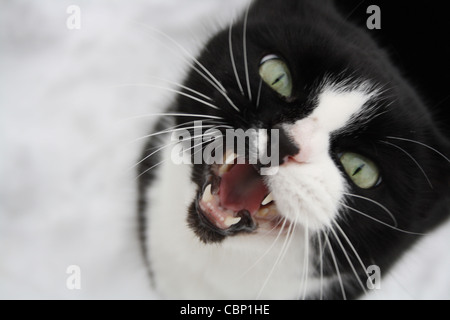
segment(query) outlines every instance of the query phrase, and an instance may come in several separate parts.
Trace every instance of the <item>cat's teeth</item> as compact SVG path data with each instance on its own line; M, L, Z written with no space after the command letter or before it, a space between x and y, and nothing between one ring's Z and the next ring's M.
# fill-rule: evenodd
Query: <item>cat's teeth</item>
M258 216L262 217L266 217L269 213L270 210L266 208L264 209L260 209L258 212Z
M237 217L227 216L224 222L224 225L229 228L230 227L234 225L235 225L241 221L241 217Z
M267 208L260 208L257 212L256 217L259 218L268 219L272 219L278 216L278 212L274 206L271 206Z
M213 200L213 196L211 192L211 184L209 184L205 189L205 190L202 197L202 201L205 201L203 202L208 203Z
M273 196L272 193L269 193L269 195L267 195L265 199L262 201L261 205L264 206L272 202L273 202L274 198L273 200Z
M224 164L220 167L219 172L219 176L223 176L227 171L228 173L228 171L231 166L232 165L226 164Z
M231 151L227 151L226 155L224 156L226 157L225 160L225 164L228 164L229 165L234 163L234 160L238 158L238 155L235 153Z
M237 159L238 155L233 152L229 151L227 151L227 152L225 155L225 161L223 165L219 168L219 175L221 176L227 172L231 168L234 163L235 159Z

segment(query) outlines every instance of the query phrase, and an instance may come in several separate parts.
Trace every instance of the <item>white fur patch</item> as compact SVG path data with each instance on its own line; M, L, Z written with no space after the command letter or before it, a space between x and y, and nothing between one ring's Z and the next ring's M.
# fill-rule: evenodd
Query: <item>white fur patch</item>
M202 244L187 224L187 211L196 194L197 188L191 181L191 165L176 165L168 160L159 169L157 178L149 192L148 246L151 265L154 272L157 289L164 297L182 299L293 299L300 298L304 292L308 295L320 292L320 282L317 278L317 271L309 259L313 252L306 230L317 231L330 226L338 213L340 202L347 187L344 179L329 154L329 141L332 133L345 127L372 96L362 88L347 91L335 86L325 86L318 98L318 106L310 116L290 126L284 127L301 149L295 160L281 166L277 174L265 177L281 214L296 227L291 239L284 235L277 237L277 230L271 234L256 233L226 238L220 245ZM170 159L170 154L165 154L166 159ZM307 272L306 281L303 272Z
M380 91L367 82L362 82L360 85L353 86L334 84L328 84L324 86L318 98L318 106L308 118L316 120L322 129L329 134L333 132L341 130L350 125L350 122L355 121L365 113L371 110L370 108L363 108L369 100Z
M341 208L340 202L347 187L346 181L330 156L329 152L330 138L333 133L344 129L359 118L364 112L363 108L376 92L369 90L373 87L366 83L351 87L328 84L324 85L318 96L318 103L312 114L292 125L285 125L284 129L289 133L296 145L300 148L300 152L296 155L286 164L280 167L278 174L265 178L273 194L279 210L282 215L312 230L320 230L330 226Z
M305 246L304 229L297 225L287 250L283 251L287 244L286 237L281 236L277 239L277 230L270 234L259 233L229 237L220 244L204 245L187 225L187 209L194 198L197 187L190 181L191 165L176 165L167 160L159 169L157 178L149 192L148 227L148 251L157 289L165 298L188 299L293 299L301 297L306 286L306 294L319 292L319 281L313 278L314 272L310 259L304 259L305 249L311 253L309 246ZM303 279L305 270L309 270L306 283ZM309 268L304 268L306 262ZM275 264L282 255L282 259Z

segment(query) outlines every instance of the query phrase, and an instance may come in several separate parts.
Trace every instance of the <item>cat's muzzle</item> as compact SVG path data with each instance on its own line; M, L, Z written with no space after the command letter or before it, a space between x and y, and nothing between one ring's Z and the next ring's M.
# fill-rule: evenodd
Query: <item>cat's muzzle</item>
M205 176L205 180L195 202L195 208L202 227L206 228L210 232L214 232L222 236L229 236L244 232L249 233L254 232L263 226L272 229L279 225L281 219L272 196L258 170L258 167L238 160L238 155L227 151L224 164L220 165L215 164L210 166Z

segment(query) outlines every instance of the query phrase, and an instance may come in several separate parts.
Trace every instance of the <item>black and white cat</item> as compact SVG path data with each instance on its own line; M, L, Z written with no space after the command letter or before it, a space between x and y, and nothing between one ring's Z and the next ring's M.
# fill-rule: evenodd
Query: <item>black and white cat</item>
M374 266L385 273L416 240L446 219L450 208L449 143L439 131L424 103L391 63L386 55L366 33L345 20L332 1L296 0L258 0L253 3L240 20L213 37L193 64L179 96L153 131L140 159L139 170L139 210L143 247L155 287L163 297L197 299L343 299L356 298L366 292L369 266ZM236 150L222 150L228 160L225 164L175 164L171 159L173 143L171 133L184 128L193 132L199 121L203 122L202 133L208 128L214 128L225 134L225 129L276 129L279 133L280 164L273 175L261 175L262 165L237 164ZM275 142L269 139L263 148Z

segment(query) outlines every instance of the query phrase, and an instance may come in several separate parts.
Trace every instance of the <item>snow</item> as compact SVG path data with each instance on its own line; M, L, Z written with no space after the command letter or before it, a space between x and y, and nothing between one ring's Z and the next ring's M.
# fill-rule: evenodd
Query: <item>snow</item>
M136 175L132 167L137 161L143 141L136 139L148 133L153 117L135 117L163 110L173 98L173 93L130 84L160 84L156 77L180 82L188 66L179 49L153 28L166 33L195 55L201 45L220 25L226 24L246 3L242 1L198 0L138 0L134 1L40 0L2 1L0 15L0 298L87 299L153 299L158 297L150 288L146 272L142 264L136 232ZM450 238L450 226L444 226L439 232L413 251L394 281L391 276L383 280L383 289L377 297L400 298L450 298L450 252L446 247ZM81 290L69 290L66 285L68 266L79 265L81 272ZM67 8L76 4L81 10L81 29L69 30L66 25Z

